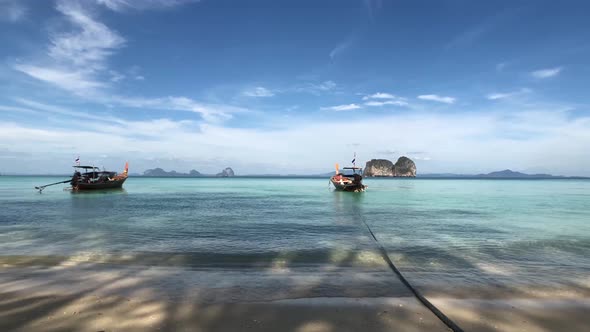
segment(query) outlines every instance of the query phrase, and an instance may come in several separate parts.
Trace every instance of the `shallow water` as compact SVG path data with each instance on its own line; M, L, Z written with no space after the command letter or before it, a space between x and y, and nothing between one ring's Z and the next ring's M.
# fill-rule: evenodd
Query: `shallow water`
M305 282L303 277L331 273L330 286L318 291L318 296L348 296L347 284L364 281L364 287L375 286L368 296L386 296L387 279L392 278L363 222L369 225L394 262L413 282L426 291L455 293L492 286L496 289L549 289L564 292L590 292L590 180L462 180L430 179L368 179L369 190L364 193L346 193L329 191L327 179L275 178L130 178L121 191L82 193L63 191L61 185L48 188L40 195L33 186L59 181L56 177L15 177L1 176L0 181L0 262L7 265L51 265L66 261L164 268L173 266L196 270L219 279L219 270L235 285L246 280L250 282L266 271L285 271Z

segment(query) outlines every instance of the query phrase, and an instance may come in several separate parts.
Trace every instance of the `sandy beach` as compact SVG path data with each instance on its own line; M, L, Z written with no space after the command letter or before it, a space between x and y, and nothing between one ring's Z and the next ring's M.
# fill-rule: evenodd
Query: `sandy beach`
M392 274L394 296L382 297L304 297L311 294L309 289L291 290L291 297L277 290L277 299L258 301L231 300L226 297L228 290L220 285L217 289L197 276L208 272L173 268L128 267L81 264L67 264L52 266L5 266L0 269L0 330L7 331L294 331L302 332L321 331L448 331L449 329L395 281L396 277ZM587 331L590 324L590 298L565 296L536 298L483 298L475 292L473 298L431 297L431 301L466 331ZM231 292L245 292L239 286L231 285ZM319 280L313 287L326 287L326 281ZM192 279L197 274L194 284L179 281ZM287 279L289 271L279 272Z

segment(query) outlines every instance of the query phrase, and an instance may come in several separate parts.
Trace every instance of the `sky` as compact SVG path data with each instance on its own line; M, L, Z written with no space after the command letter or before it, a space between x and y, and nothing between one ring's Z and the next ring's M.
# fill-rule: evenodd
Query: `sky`
M158 167L187 173L191 169L214 174L229 166L238 174L314 174L332 171L334 164L349 165L355 153L358 166L375 157L394 160L404 155L416 161L418 173L483 173L506 169L531 173L590 176L590 5L587 1L380 1L376 0L350 1L102 0L0 0L0 174L67 174L78 156L83 163L120 171L128 160L131 174Z

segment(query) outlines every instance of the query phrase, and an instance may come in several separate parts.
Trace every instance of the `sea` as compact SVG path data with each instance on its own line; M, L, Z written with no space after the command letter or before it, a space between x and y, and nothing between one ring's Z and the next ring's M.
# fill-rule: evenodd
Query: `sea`
M9 274L11 268L83 266L90 271L130 271L139 276L154 276L151 286L166 296L198 295L204 302L227 301L260 301L307 297L381 297L407 295L385 262L379 248L383 247L395 265L417 289L430 296L475 297L479 298L589 296L590 285L590 181L581 179L514 180L480 179L403 179L371 178L364 180L368 187L365 193L334 192L327 178L162 178L130 177L122 190L77 193L64 190L64 185L51 186L40 193L33 187L62 180L58 177L2 176L0 180L0 273Z

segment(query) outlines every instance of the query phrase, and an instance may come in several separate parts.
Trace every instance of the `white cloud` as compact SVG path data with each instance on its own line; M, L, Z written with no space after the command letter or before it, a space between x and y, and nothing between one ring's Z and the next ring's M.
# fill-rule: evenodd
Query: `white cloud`
M358 105L353 103L354 104L348 104L335 106L327 107L322 107L321 110L341 111L346 111L358 109L362 108Z
M194 168L200 171L212 172L229 165L241 174L256 173L287 173L310 174L325 172L336 161L340 161L353 152L350 146L333 142L350 142L350 133L354 132L354 142L365 148L360 151L356 147L358 163L375 158L384 147L390 147L392 141L406 151L429 151L416 159L419 173L450 172L473 173L511 168L524 169L542 165L555 174L589 175L590 154L586 153L590 140L590 117L573 118L567 112L537 111L515 113L512 109L498 113L482 112L447 114L420 112L394 114L378 118L363 118L353 121L338 118L327 121L299 121L297 126L285 126L280 129L259 129L229 128L216 125L164 119L101 124L87 129L76 127L69 129L53 128L45 124L40 127L4 121L0 123L0 140L10 152L26 151L36 156L37 164L67 158L86 150L86 142L100 142L109 152L97 150L96 154L108 154L109 158L104 164L118 167L126 157L137 171L162 165L147 159L172 160L169 165L187 165L186 170ZM22 158L14 163L3 162L3 172L19 172L28 160ZM211 171L203 166L204 159L213 166ZM67 166L50 170L54 172L63 171ZM257 160L265 160L264 165L260 166ZM300 160L307 160L303 166Z
M320 95L326 93L331 92L337 89L337 84L331 80L318 83L307 83L290 88L284 91L290 91L302 93L309 93L315 95Z
M416 98L423 100L433 101L450 104L452 104L457 100L453 97L445 96L439 96L435 94L430 94L426 95L420 95Z
M145 108L163 110L185 111L197 113L201 115L203 119L209 122L218 122L232 118L232 114L249 112L249 110L244 108L227 105L209 104L201 103L190 98L173 96L156 98L130 97L115 95L106 97L103 101L105 103L111 103L123 106L137 108Z
M198 2L199 0L134 0L96 0L97 3L103 5L108 8L114 11L121 12L129 10L138 10L159 9L163 9L170 8L187 3L194 2Z
M124 45L125 39L107 27L90 16L82 7L80 3L71 1L58 1L56 9L64 15L76 30L66 33L51 34L47 54L53 61L49 64L33 64L21 63L14 65L15 69L37 79L54 85L78 95L85 96L95 94L98 90L107 87L104 77L113 74L107 70L106 60L114 51Z
M536 78L540 79L553 77L557 75L562 71L562 67L554 67L556 68L552 68L542 69L531 72L531 75Z
M86 95L106 86L104 83L97 80L93 77L92 73L82 69L53 68L33 65L22 64L18 64L13 67L19 71L24 73L34 78L57 86L63 89L79 95Z
M488 94L486 98L490 100L495 100L508 98L514 95L514 93L491 93L493 94Z
M377 93L370 95L365 96L362 98L363 100L378 99L396 99L397 97L391 94L387 93L385 93L377 92Z
M513 97L531 92L531 90L527 88L524 88L517 91L502 93L492 93L487 95L486 98L490 100L496 100L512 98Z
M256 87L254 88L245 90L242 94L245 96L252 97L269 97L274 96L274 93L270 90L263 87Z
M51 84L92 102L129 107L184 111L199 113L206 122L218 122L231 118L233 113L245 111L243 109L226 105L218 105L201 103L188 97L176 96L147 98L141 97L130 97L110 92L111 83L122 79L126 76L108 67L107 59L118 49L125 45L125 39L117 33L95 19L82 6L82 2L68 1L59 1L56 7L76 29L72 32L51 35L47 53L51 61L38 61L40 64L30 63L16 63L13 68L38 80ZM144 80L143 76L136 74L140 67L131 67L130 72L136 80Z
M388 105L405 106L409 105L406 98L399 97L392 94L386 93L378 92L371 95L367 95L362 98L362 100L367 101L363 104L366 106L378 107Z
M123 120L109 115L95 114L83 112L75 111L59 106L51 105L24 98L15 98L14 100L20 104L26 106L31 109L43 112L41 113L49 113L55 115L59 115L64 116L69 118L73 118L95 120L103 122L123 123Z
M0 105L0 111L16 113L34 114L36 115L40 113L40 112L24 108L11 106Z
M352 39L347 40L339 44L334 48L333 48L329 54L329 57L333 60L340 54L342 53L352 45Z
M88 69L89 65L92 69L101 69L104 65L105 59L112 54L115 49L122 47L125 43L125 39L115 32L93 18L82 7L78 2L60 1L57 5L56 9L66 16L68 20L79 30L71 33L60 33L51 37L51 44L48 51L49 55L59 62L70 64Z
M409 104L405 101L401 100L394 100L378 101L372 100L374 101L368 101L363 104L366 106L378 107L388 105L402 106L406 106Z
M0 1L0 22L4 21L7 22L14 23L24 19L26 15L28 10L21 2L15 1Z
M112 70L109 71L109 72L111 76L111 79L109 79L113 82L117 82L126 78L126 76L116 71Z

